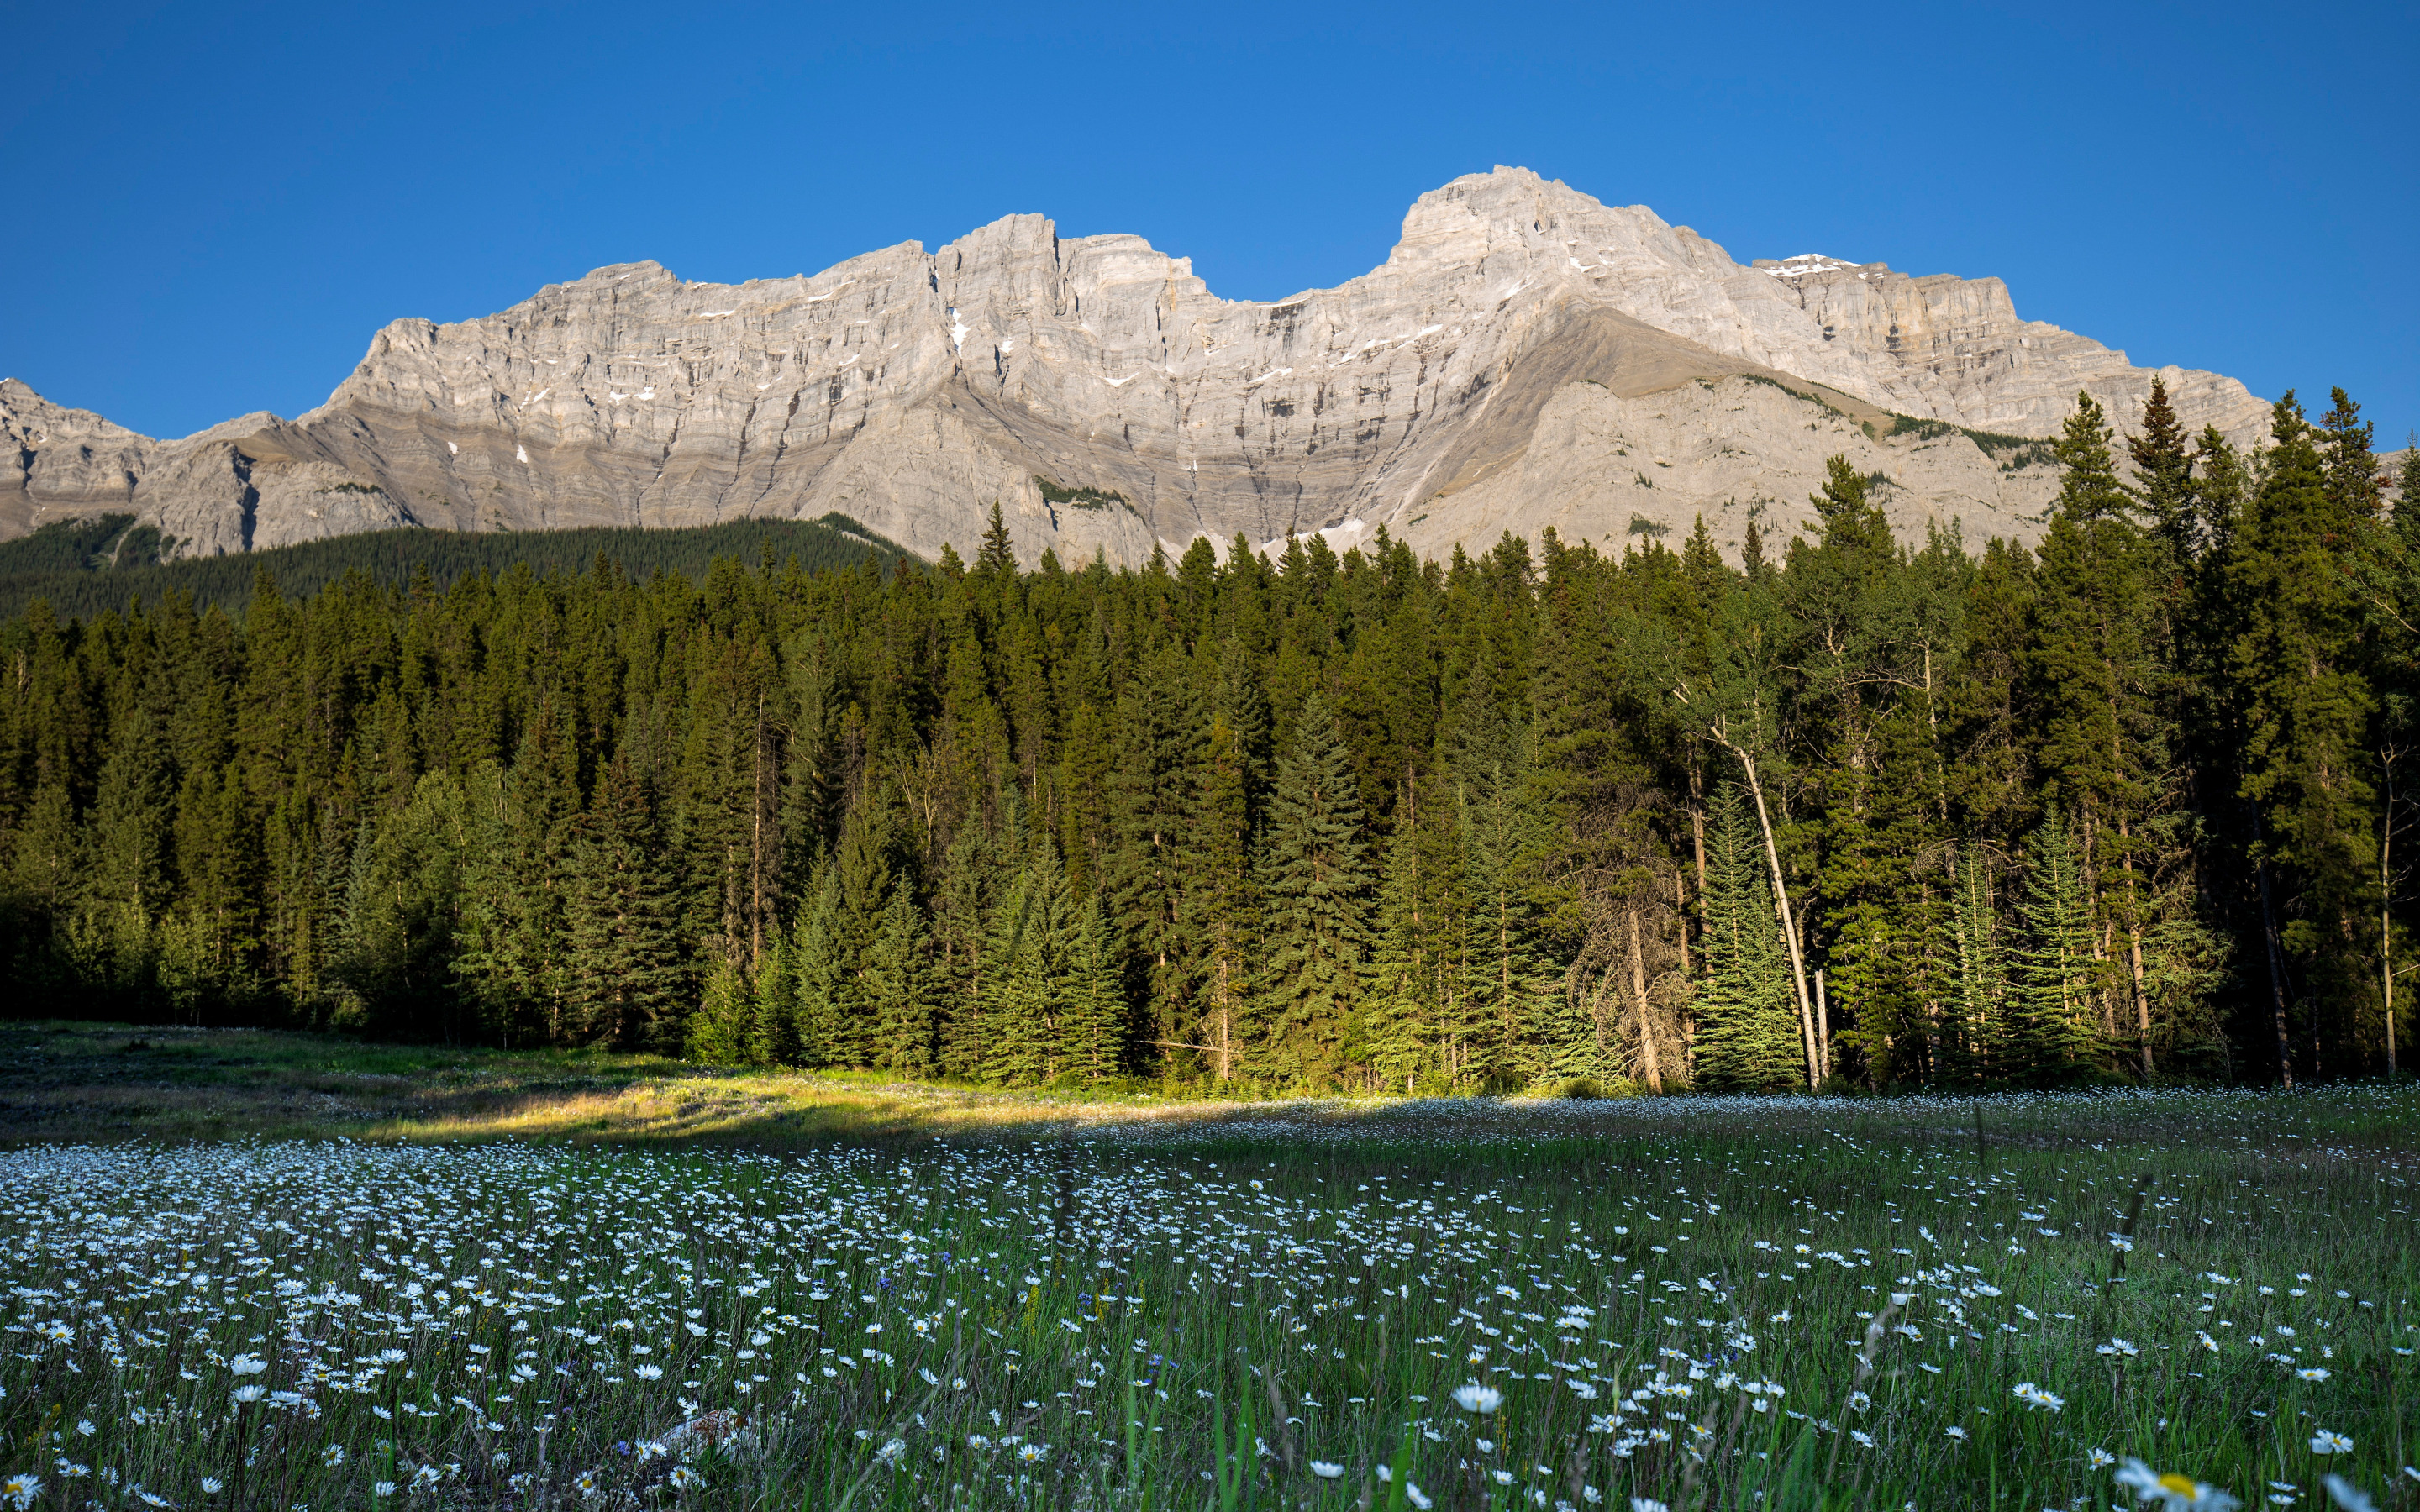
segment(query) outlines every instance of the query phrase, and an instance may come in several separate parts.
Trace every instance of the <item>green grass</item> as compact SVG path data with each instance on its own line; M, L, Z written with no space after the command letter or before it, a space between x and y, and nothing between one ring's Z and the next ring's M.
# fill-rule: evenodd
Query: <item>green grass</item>
M2277 1480L2309 1507L2333 1469L2392 1507L2415 1504L2412 1134L2420 1095L2379 1087L2287 1095L2170 1092L1982 1100L1647 1099L1179 1104L902 1088L874 1078L723 1072L634 1057L365 1046L296 1036L20 1024L0 1034L11 1152L0 1157L11 1346L0 1365L0 1473L41 1473L43 1505L136 1505L128 1480L181 1506L1383 1507L1505 1508L1653 1498L1676 1508L2131 1506L2095 1449L2212 1483L2253 1504ZM634 1451L712 1412L741 1439L663 1458ZM310 1408L233 1400L243 1383L299 1394ZM1475 1382L1501 1395L1468 1412L1451 1393ZM2348 1454L2312 1454L2320 1428L2352 1439ZM2025 1406L2021 1382L2059 1396L2058 1411ZM63 1498L59 1458L90 1472Z

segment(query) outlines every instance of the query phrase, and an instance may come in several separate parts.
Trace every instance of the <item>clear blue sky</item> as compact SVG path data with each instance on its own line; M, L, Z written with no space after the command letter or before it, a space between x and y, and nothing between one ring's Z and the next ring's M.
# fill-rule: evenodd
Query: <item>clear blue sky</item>
M792 274L910 238L936 246L1005 212L1044 211L1068 235L1127 230L1182 255L1224 297L1267 298L1340 282L1381 262L1413 197L1462 173L1515 163L1699 229L1741 258L1810 252L2009 281L2020 311L2125 348L2135 361L2223 370L2264 394L2347 386L2394 445L2420 418L2420 12L2411 2L2369 7L2184 6L1104 6L518 4L105 6L36 0L12 10L0 128L12 173L0 372L151 435L177 436L256 409L291 415L322 400L390 318L475 316L604 263L650 257L694 281Z

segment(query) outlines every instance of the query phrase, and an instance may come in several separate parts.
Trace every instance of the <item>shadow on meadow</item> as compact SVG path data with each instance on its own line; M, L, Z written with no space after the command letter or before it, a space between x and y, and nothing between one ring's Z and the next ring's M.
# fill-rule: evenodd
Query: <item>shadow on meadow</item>
M876 1074L726 1070L644 1055L370 1043L308 1033L48 1021L0 1023L0 1143L334 1137L372 1141L563 1140L785 1150L840 1142L884 1145L1085 1141L1177 1145L1201 1153L1381 1156L1399 1165L1506 1163L1596 1167L1651 1162L1675 1140L1738 1137L1931 1144L1986 1162L2002 1155L2209 1140L2211 1103L2139 1092L1988 1097L1510 1099L1190 1101L1135 1095L1097 1098L892 1082ZM2242 1147L2352 1165L2413 1149L2420 1098L2371 1088L2366 1097L2234 1095Z

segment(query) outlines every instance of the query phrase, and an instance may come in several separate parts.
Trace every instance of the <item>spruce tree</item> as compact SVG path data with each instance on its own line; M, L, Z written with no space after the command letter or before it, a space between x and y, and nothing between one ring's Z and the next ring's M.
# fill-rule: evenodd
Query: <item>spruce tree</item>
M617 751L604 769L589 810L582 817L566 899L565 994L566 1030L579 1042L609 1047L674 1050L682 1043L681 1025L694 984L682 941L679 903L669 880L654 802L628 756Z
M717 961L706 976L702 1000L687 1019L685 1052L690 1058L712 1065L736 1066L750 1063L755 1033L753 995L737 964L723 958Z
M798 991L795 941L787 933L781 933L768 948L750 981L749 1039L745 1056L750 1063L762 1066L793 1066L802 1062L803 1049L799 1031Z
M1803 1055L1787 958L1767 881L1761 836L1735 786L1726 784L1715 793L1708 838L1706 886L1700 901L1700 979L1694 1005L1698 1025L1694 1085L1712 1090L1779 1091L1804 1085Z
M2085 1076L2102 1055L2104 1043L2095 1002L2103 970L2093 950L2095 931L2079 858L2074 825L2055 808L2027 840L2024 849L2024 890L2019 912L2022 923L2009 995L2012 1005L2005 1044L2020 1076L2038 1085L2057 1085Z
M1079 916L1053 844L1043 836L1031 844L1026 868L1002 905L1003 919L994 937L995 959L1002 962L985 1070L988 1081L1006 1086L1034 1086L1052 1080L1063 1069L1061 1037L1073 995Z
M851 1046L844 1028L845 970L837 942L841 887L836 866L828 859L812 873L807 897L792 927L791 974L795 995L795 1019L801 1063L810 1067L843 1067L856 1064L847 1058Z
M1979 844L1970 840L1961 849L1957 863L1952 918L1958 965L1955 1026L1945 1071L1953 1079L1971 1081L2010 1080L2023 1073L2029 1049L2012 1025L2008 969L1997 908L1993 905L1992 864Z
M1229 1081L1251 1057L1258 1033L1252 993L1259 924L1251 865L1250 793L1246 754L1240 736L1223 710L1212 717L1186 851L1187 885L1183 917L1198 949L1196 1041L1204 1047L1215 1078ZM1292 1075L1299 1069L1291 1065L1273 1068L1281 1075Z
M1352 1019L1371 943L1368 923L1374 875L1369 861L1358 780L1326 699L1314 691L1296 717L1295 738L1280 761L1257 862L1264 956L1260 977L1264 1028L1254 1069L1265 1076L1333 1077L1342 1067L1343 1035Z
M1420 1075L1440 1073L1436 959L1429 935L1434 922L1424 912L1419 840L1407 807L1388 842L1377 900L1375 938L1360 993L1360 1014L1355 1052L1372 1066L1381 1088L1416 1092Z
M2133 500L2118 481L2102 410L2083 393L2055 449L2064 472L2039 553L2036 597L2025 658L2027 702L2034 712L2041 797L2071 817L2080 849L2075 858L2095 933L2105 920L2120 961L2090 986L2103 1038L2133 1041L2143 1072L2149 1074L2150 1025L2142 941L2148 929L2149 825L2161 795L2157 779L2170 764L2158 715L2164 692L2155 618L2157 544L2133 521Z
M2355 927L2366 916L2377 867L2375 799L2364 749L2375 695L2361 665L2361 638L2368 609L2346 556L2366 522L2348 512L2359 501L2332 498L2325 460L2291 393L2276 403L2259 485L2243 512L2225 570L2237 628L2226 665L2242 729L2240 793L2254 810L2254 857L2266 891L2267 932L2286 957L2318 980L2320 997L2298 1015L2314 1040L2338 1026L2331 1018L2369 978ZM2282 1073L2290 1082L2295 1074L2288 971L2272 969L2272 1018Z
M930 1076L937 1067L938 1037L927 931L909 888L903 878L893 888L876 935L867 953L863 988L876 1014L874 1064L910 1078Z
M1121 1074L1125 1057L1125 1007L1119 989L1116 949L1097 898L1087 898L1078 915L1060 1019L1058 1065L1089 1084L1098 1084Z

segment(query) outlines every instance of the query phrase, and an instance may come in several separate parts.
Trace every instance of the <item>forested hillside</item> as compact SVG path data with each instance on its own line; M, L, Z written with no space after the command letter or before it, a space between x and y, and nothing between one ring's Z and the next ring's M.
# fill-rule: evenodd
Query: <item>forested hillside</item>
M58 520L0 547L0 615L16 617L39 598L57 615L87 620L108 609L123 614L138 600L158 604L173 594L236 611L248 601L259 573L268 572L289 595L307 595L356 571L378 582L401 586L423 575L441 587L472 573L500 574L520 564L541 574L551 568L579 572L603 553L641 578L660 570L701 577L714 559L727 554L748 561L797 557L808 570L854 564L871 550L897 555L899 548L842 515L812 520L751 518L684 530L601 527L514 532L408 529L372 532L243 553L161 559L170 545L156 528L122 513Z
M717 1059L861 1066L1009 1084L1135 1079L1173 1088L1508 1088L1581 1077L1707 1088L2028 1084L2172 1076L2299 1082L2384 1071L2410 990L2401 825L2409 823L2420 514L2387 510L2367 427L2343 394L2317 425L2288 396L2260 455L2182 434L2157 390L2143 437L2115 438L2085 399L2055 449L2066 481L2040 548L1893 543L1869 480L1836 461L1808 538L1743 541L1737 567L1706 533L1611 556L1546 537L1431 564L1387 538L1339 558L1318 538L1113 570L1016 567L998 526L968 563L876 560L819 572L723 557L701 575L525 568L403 585L350 575L303 596L263 583L238 610L180 596L73 622L38 603L6 625L0 771L8 1000L16 1011L318 1024L380 1035L665 1047Z

